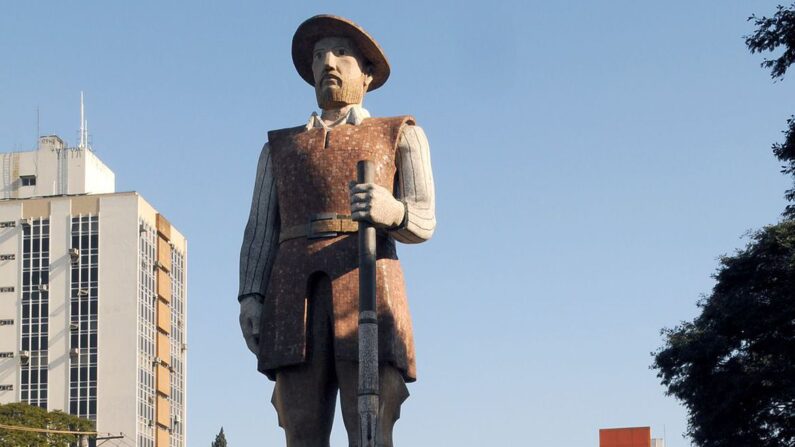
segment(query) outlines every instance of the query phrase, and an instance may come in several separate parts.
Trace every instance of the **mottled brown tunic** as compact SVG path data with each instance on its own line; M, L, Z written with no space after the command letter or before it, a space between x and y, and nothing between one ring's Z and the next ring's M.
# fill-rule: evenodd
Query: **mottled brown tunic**
M393 191L396 174L396 148L402 127L413 123L413 118L405 116L392 118L368 118L358 125L345 124L332 129L299 127L269 132L281 227L286 228L307 223L310 216L320 213L350 214L349 182L356 179L356 162L367 158L375 163L375 183ZM313 274L320 272L329 276L332 283L334 319L334 350L337 359L358 361L358 250L356 233L349 233L330 238L314 239L301 238L286 240L279 245L264 302L260 335L259 370L273 379L275 369L303 362L306 356L307 330L308 283ZM401 370L406 382L416 380L415 357L412 330L402 271L396 253L394 240L385 234L379 234L377 248L377 290L379 325L379 354L381 361L389 361Z

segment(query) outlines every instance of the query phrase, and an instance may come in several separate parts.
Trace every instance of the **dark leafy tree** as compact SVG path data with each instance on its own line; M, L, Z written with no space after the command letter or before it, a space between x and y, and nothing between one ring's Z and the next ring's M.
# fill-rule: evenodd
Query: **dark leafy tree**
M771 69L771 76L775 79L782 79L787 70L795 61L795 2L787 8L781 5L777 6L777 11L771 18L752 16L748 19L754 22L756 29L754 33L746 37L746 44L752 53L775 51L782 47L783 53L776 59L765 59L762 63L762 67Z
M763 60L762 67L770 69L773 79L782 79L789 68L795 61L795 2L787 8L780 5L772 18L752 16L748 19L753 21L756 27L755 32L745 38L746 45L752 53L771 52L782 50L781 54L776 58ZM773 152L782 163L782 173L795 176L795 115L787 121L787 128L784 132L785 138L783 143L777 143L773 145ZM786 218L795 218L795 186L786 192L785 197L790 202L784 213Z
M777 143L773 145L773 151L777 158L783 163L781 172L786 174L791 175L795 178L795 116L792 116L787 122L788 128L784 131L785 137L783 143ZM785 198L790 202L785 209L784 216L790 219L795 218L795 186L785 192Z
M62 431L90 432L94 430L92 421L58 411L49 412L41 408L23 403L13 403L0 406L0 424L7 426L55 430ZM6 428L0 428L0 446L60 447L75 444L80 441L78 434L43 433Z
M222 426L219 433L216 437L215 441L211 443L211 447L227 447L227 443L224 432L223 428Z
M755 233L745 249L721 259L712 293L698 303L702 313L693 320L663 331L664 345L655 353L653 365L668 393L680 400L688 410L688 434L699 447L795 447L795 187L784 195L789 202L782 222ZM795 2L789 8L779 6L773 18L751 16L757 29L745 39L751 53L782 51L777 58L763 60L762 67L770 69L773 79L781 79L795 60ZM782 173L795 176L795 115L787 121L784 142L773 144L773 152L782 163Z
M654 356L654 365L668 393L683 402L689 412L688 433L696 445L703 447L795 447L795 220L786 220L779 224L767 227L756 233L745 249L721 259L713 292L698 303L702 313L691 322L685 322L674 328L662 330L666 343Z

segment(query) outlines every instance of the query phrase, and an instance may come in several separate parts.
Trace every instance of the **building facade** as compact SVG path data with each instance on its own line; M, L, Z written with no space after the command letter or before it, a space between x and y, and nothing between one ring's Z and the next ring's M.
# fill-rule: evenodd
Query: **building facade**
M660 438L651 438L651 427L628 427L626 428L608 428L599 430L599 443L600 447L664 447L664 439Z
M185 238L160 214L136 192L115 192L115 176L88 147L68 148L59 137L42 137L36 151L3 154L0 181L0 403L24 402L51 410L60 410L93 420L99 433L124 434L123 441L108 441L107 445L134 445L142 447L184 447L186 443L186 278L187 244Z

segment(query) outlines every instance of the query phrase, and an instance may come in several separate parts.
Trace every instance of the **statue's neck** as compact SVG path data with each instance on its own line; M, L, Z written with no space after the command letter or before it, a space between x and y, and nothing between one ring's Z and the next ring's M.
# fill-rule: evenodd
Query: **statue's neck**
M356 104L349 104L344 106L340 108L322 109L321 118L327 125L335 123L341 119L346 116L353 107L361 107L361 103Z

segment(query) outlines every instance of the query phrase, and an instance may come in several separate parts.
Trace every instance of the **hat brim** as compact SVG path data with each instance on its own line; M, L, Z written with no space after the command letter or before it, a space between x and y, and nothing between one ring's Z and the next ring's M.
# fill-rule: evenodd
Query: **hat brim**
M308 83L313 86L315 85L312 65L314 46L318 40L327 37L345 37L351 39L356 45L358 50L371 66L373 79L367 91L372 91L383 85L390 75L390 67L387 59L383 51L376 41L362 28L352 21L341 17L330 15L317 15L306 20L297 28L292 41L292 59L296 69L301 77Z

